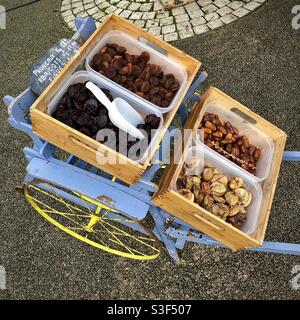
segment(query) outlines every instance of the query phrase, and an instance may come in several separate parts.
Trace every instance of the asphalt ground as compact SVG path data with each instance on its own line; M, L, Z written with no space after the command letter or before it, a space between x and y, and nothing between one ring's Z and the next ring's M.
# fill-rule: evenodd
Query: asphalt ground
M300 299L300 291L291 288L292 268L300 262L300 257L274 254L245 252L232 253L228 250L187 243L181 255L181 264L174 264L164 251L156 261L139 262L114 256L89 246L58 230L35 212L21 195L15 192L15 186L21 183L25 173L26 163L21 149L29 143L29 139L8 126L6 109L1 101L0 120L1 124L0 147L0 265L5 266L7 277L7 290L0 290L0 299L294 299ZM288 133L287 150L300 150L299 128L300 74L300 32L292 29L291 22L292 18L291 9L294 5L299 4L299 0L269 0L265 5L250 15L223 28L185 40L175 42L174 45L202 61L202 69L207 71L209 76L206 86L214 85L249 107ZM0 67L1 73L0 98L7 94L17 95L27 87L27 78L30 67L44 52L61 38L70 36L70 32L63 24L58 12L59 0L47 1L43 0L35 4L8 12L8 26L6 31L0 30ZM266 239L271 241L300 242L299 195L299 164L284 162L282 167L268 228ZM8 8L28 1L4 0L0 3Z

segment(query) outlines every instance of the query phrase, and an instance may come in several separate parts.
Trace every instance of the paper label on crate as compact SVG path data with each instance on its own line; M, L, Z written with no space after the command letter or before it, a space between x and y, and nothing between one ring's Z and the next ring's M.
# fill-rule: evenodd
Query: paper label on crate
M71 39L62 39L50 49L47 52L39 61L32 66L29 77L29 86L37 95L41 94L60 72L63 68L76 53L79 50L80 46L75 40Z

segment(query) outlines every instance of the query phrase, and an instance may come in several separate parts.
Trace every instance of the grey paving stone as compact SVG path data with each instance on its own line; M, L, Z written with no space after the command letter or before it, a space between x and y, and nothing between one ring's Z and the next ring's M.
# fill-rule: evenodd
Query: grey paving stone
M223 24L223 23L220 19L216 19L216 20L211 21L207 23L207 26L211 29L215 29L222 26Z
M172 33L170 33L165 35L164 38L164 40L168 42L170 41L174 41L178 40L178 33L176 32Z
M245 3L241 1L235 1L231 2L229 5L228 3L228 7L229 7L234 10L237 9L242 6L246 4Z
M129 18L129 17L132 12L131 10L123 10L121 14L119 15L122 17L126 19Z
M142 18L143 14L142 12L132 12L131 16L130 14L130 19L132 19L137 20Z
M199 5L195 2L193 2L191 3L184 6L184 7L187 12L198 10L200 9Z
M188 22L183 22L176 25L178 31L179 30L183 30L190 29L191 27L191 23L187 21Z
M118 8L115 6L112 5L107 8L105 8L105 12L108 14L115 12Z
M153 3L144 3L146 4L142 4L139 9L140 11L147 12L151 11L153 6Z
M209 27L208 29L207 25L204 24L204 25L197 26L193 28L193 29L196 34L201 34L206 32L209 31Z
M226 6L225 6L221 8L216 11L220 16L223 16L232 12L233 10L230 8Z
M174 17L172 16L164 19L160 19L160 26L164 26L173 24L174 22Z
M154 5L153 10L157 12L158 13L163 13L165 10L163 5L159 2L154 2Z
M79 14L79 13L84 11L84 8L82 7L78 7L73 9L73 13L75 16Z
M204 14L202 10L198 9L198 10L188 12L188 16L189 15L191 19L195 19L199 17L202 17Z
M146 27L149 28L158 27L159 25L159 20L148 20L146 24Z
M160 35L161 33L161 27L152 27L154 28L149 28L148 31L154 35Z
M184 8L185 7L177 7L179 8L172 9L172 13L174 16L179 15L185 14L186 12Z
M198 0L197 3L202 7L206 6L211 3L212 3L212 0Z
M189 17L188 14L183 14L181 15L176 15L175 18L176 23L180 23L182 22L189 21Z
M98 6L100 9L104 9L110 6L110 3L106 1L104 2L99 4Z
M219 15L215 12L212 12L212 13L205 15L204 18L208 21L212 21L218 19L219 19Z
M66 11L71 10L71 4L67 5L61 6L61 12L62 12Z
M219 19L222 21L226 24L228 24L238 19L235 15L229 14L223 16Z
M139 3L134 3L134 2L130 4L127 9L134 11L136 11L140 8L141 4Z
M74 15L73 14L72 10L68 10L64 12L63 11L62 15L64 18L70 16Z
M94 6L93 8L87 10L88 14L91 15L92 15L99 11L99 8Z
M250 2L245 5L244 4L244 8L249 10L251 11L255 9L261 5L262 4L254 1L252 1Z
M218 10L218 6L217 8L214 4L210 4L202 8L202 11L206 14L212 13L213 12L217 10Z
M150 19L154 19L156 14L156 12L144 12L143 15L143 19L147 20Z
M197 26L205 24L207 21L203 18L205 17L199 17L199 18L191 20L190 21L191 23L194 27Z
M243 17L249 13L250 11L242 7L240 8L239 8L233 11L232 14L233 14L240 18Z
M145 20L135 20L135 22L134 23L140 27L143 28L145 26L146 22Z
M94 14L93 17L94 19L98 20L105 16L106 16L105 13L99 10L99 11Z
M230 4L230 0L215 0L214 2L214 6L215 5L219 8L221 8L228 4L229 2Z
M175 25L171 25L167 26L163 26L162 29L162 34L166 34L175 32L176 30Z
M162 13L158 13L156 16L157 19L164 19L169 17L170 15L169 11L166 11Z
M85 5L84 4L84 8L87 10L95 7L95 4L94 3L90 3Z
M119 4L118 2L116 6L119 8L125 9L129 6L130 2L130 1L123 0L119 2Z
M192 28L191 28L187 30L182 30L178 32L179 34L180 39L183 39L191 37L194 35L194 32Z

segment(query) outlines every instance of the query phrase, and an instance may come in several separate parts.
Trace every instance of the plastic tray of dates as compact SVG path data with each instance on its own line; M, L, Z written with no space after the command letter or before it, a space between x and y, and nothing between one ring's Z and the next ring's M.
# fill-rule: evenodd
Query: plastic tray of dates
M196 142L199 144L204 144L216 152L229 160L252 175L258 180L262 181L268 176L273 155L274 149L273 141L266 135L244 119L235 113L229 110L224 108L216 102L209 102L203 109L201 113L202 117L199 128L204 130L196 135Z
M163 119L162 115L159 111L140 104L138 100L133 99L124 94L120 93L117 88L105 80L93 77L94 75L86 71L80 71L73 74L64 86L51 101L48 107L48 113L58 120L71 127L92 138L96 139L101 143L107 143L104 137L100 137L96 134L102 129L112 129L116 134L116 141L112 140L113 145L110 147L116 151L124 154L133 160L141 162L147 157L148 151L159 137L161 129L163 125ZM112 124L108 116L107 110L84 85L87 81L91 81L100 87L111 101L117 97L123 98L125 100L143 116L145 123L137 126L148 138L143 140L143 146L135 152L130 152L130 148L138 141L134 138L131 138ZM122 137L126 142L128 147L120 146Z
M115 83L123 90L140 98L145 103L147 103L158 109L163 113L168 112L174 108L184 88L187 81L187 74L185 70L175 62L141 42L119 31L111 31L103 37L88 55L86 61L86 70L93 72L96 76L104 77Z

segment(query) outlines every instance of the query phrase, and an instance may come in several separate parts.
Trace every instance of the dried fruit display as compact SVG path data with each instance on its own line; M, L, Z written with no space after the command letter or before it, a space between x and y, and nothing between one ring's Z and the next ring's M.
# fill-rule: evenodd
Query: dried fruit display
M127 155L127 153L124 148L119 148L120 141L119 139L121 135L119 135L120 130L110 121L107 110L86 87L84 83L80 83L70 86L52 115L56 119L86 135L95 139L98 131L105 128L113 130L116 134L116 151L120 152ZM154 114L148 114L145 119L145 124L138 125L138 129L142 129L146 132L147 136L145 143L149 144L151 140L151 130L159 127L161 119ZM123 132L125 136L127 136L127 150L134 144L136 143L136 139L128 136ZM104 92L111 101L114 100L109 91L109 90L102 88ZM139 157L139 149L134 157ZM107 141L99 141L103 143Z
M259 148L251 144L250 143L248 138L244 135L240 135L238 129L233 126L230 122L224 122L215 114L206 112L201 121L199 128L204 130L204 143L211 148L237 164L244 169L255 175L256 173L256 164L260 157L261 152Z
M94 70L141 97L160 107L165 108L169 106L180 87L180 85L173 74L164 74L164 73L159 65L149 63L150 55L148 52L143 52L139 55L132 55L127 53L127 49L114 43L108 43L93 57L91 66Z
M235 177L229 180L229 179L215 168L208 165L206 165L201 174L197 176L186 175L186 167L184 164L177 181L177 192L192 202L194 202L218 217L238 228L242 227L247 218L247 213L246 209L250 204L252 200L252 194L243 187L244 182L241 177Z

